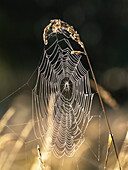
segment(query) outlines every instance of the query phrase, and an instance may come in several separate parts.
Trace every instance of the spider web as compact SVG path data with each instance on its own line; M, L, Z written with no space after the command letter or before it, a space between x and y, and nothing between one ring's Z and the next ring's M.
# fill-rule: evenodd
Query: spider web
M17 138L23 142L23 145L28 149L24 152L28 152L29 145L37 145L37 141L41 141L42 148L47 152L51 152L56 156L54 157L60 158L65 156L69 157L73 157L77 150L81 148L84 141L89 147L91 152L91 156L89 154L89 162L93 163L92 162L91 157L95 158L96 163L94 163L97 168L100 160L100 120L101 116L98 112L99 115L91 114L91 109L94 96L94 93L91 92L89 77L89 72L87 68L87 63L85 54L72 54L70 53L76 49L82 51L82 50L70 37L66 31L62 35L58 34L49 33L48 38L48 45L45 45L42 57L41 62L37 67L26 83L4 99L0 103L7 99L13 95L18 93L19 90L24 89L26 85L32 93L32 120L28 119L28 123L22 123L26 120L23 114L24 119L19 123L14 123L10 122L5 124L9 131L11 131L13 135L12 139ZM98 118L98 135L97 148L95 149L89 146L87 138L85 134L87 128L89 124L93 121L92 118ZM34 88L30 88L30 80L32 80L34 75L37 70L38 70L36 81ZM10 160L10 164L14 164L12 158L7 155L6 159ZM7 170L9 169L9 164L5 163L3 167ZM31 130L34 130L35 137L31 134ZM29 135L24 133L26 129L30 133ZM28 154L26 163L31 156ZM22 110L22 113L19 112L20 115L27 111ZM12 153L16 155L15 148ZM17 113L17 119L15 120L20 120ZM23 127L23 130L20 130L20 127ZM79 169L78 163L76 168ZM4 134L8 133L5 130Z
M36 84L32 92L32 96L33 114L34 119L38 122L35 128L35 132L37 137L41 139L45 149L47 144L47 140L46 135L49 128L49 124L47 120L49 115L48 109L49 101L51 94L55 94L55 100L53 109L52 122L50 126L52 126L52 132L49 137L49 140L51 140L51 144L50 148L53 152L56 157L60 158L65 155L71 158L77 150L84 141L84 134L89 123L92 117L91 118L90 112L93 98L93 94L91 93L91 89L89 79L89 74L83 65L81 61L82 57L86 57L81 54L70 54L73 49L68 38L59 39L58 35L53 34L51 38L55 38L54 42L44 50L44 54L42 58L42 61L38 69L38 73L37 80Z

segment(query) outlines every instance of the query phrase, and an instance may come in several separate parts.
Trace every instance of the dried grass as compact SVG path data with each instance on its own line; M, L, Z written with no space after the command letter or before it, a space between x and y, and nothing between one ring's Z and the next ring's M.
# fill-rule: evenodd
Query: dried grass
M10 153L6 155L6 161L7 162L3 163L2 170L9 170L12 166L12 165L16 158L17 154L20 150L24 144L25 139L27 138L32 129L32 123L29 121L22 131L19 137L19 138L15 143Z

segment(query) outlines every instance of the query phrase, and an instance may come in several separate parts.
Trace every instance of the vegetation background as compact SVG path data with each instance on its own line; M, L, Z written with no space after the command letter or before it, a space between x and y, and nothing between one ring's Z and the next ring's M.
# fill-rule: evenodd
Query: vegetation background
M124 135L120 138L122 142L127 131L128 119L128 69L128 56L127 58L128 44L128 0L111 0L106 1L98 0L81 0L77 1L51 0L24 0L20 1L14 0L11 1L7 0L1 0L0 3L0 101L9 94L13 92L27 81L31 74L38 64L41 55L43 51L42 31L52 18L53 19L58 18L73 26L78 32L85 45L93 67L96 76L97 82L110 92L120 106L120 110L112 116L109 111L108 116L111 118L109 123L114 124L114 128L116 129L119 121L124 123L120 128ZM6 111L11 105L12 98L8 98L0 107L0 117L2 117ZM30 103L30 99L26 100L22 99L22 101ZM109 106L106 106L109 110Z

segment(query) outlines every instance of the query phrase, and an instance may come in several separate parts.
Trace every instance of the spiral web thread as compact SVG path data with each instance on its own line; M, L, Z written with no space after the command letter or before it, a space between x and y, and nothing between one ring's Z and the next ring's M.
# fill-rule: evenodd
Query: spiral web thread
M37 124L35 124L35 131L36 137L41 139L44 148L48 148L46 146L49 139L50 141L50 149L58 159L65 155L71 158L85 140L84 134L89 123L92 117L90 114L91 106L92 106L93 94L91 90L88 71L86 70L81 61L83 54L77 54L75 53L71 54L74 50L70 42L70 38L67 33L63 33L63 38L59 38L59 34L49 33L49 41L53 39L55 40L48 46L45 46L44 54L43 54L41 63L38 69L37 81L32 93L33 115L33 120L37 120ZM48 120L49 114L48 107L50 97L53 93L55 96L55 100L53 109L53 113L51 117L52 120L50 124ZM53 132L49 134L49 138L46 138L49 127L50 126Z

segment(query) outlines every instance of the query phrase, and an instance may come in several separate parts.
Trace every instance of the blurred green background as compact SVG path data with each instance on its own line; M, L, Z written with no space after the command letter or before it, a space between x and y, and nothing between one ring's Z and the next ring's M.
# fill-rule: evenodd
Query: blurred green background
M120 104L127 104L128 94L128 60L127 56L128 24L128 0L110 0L106 1L100 0L90 0L68 1L69 2L58 0L24 0L20 1L14 0L11 1L7 0L1 0L0 3L0 100L1 100L13 91L25 83L37 65L43 50L42 31L51 19L58 18L73 26L78 32L85 45L95 72L98 83L110 91Z

